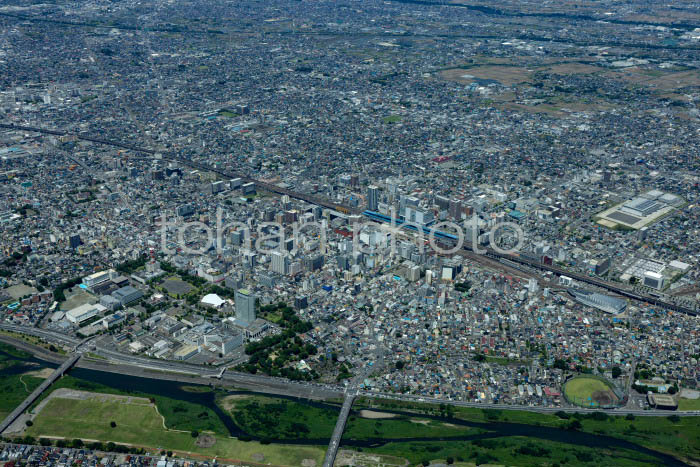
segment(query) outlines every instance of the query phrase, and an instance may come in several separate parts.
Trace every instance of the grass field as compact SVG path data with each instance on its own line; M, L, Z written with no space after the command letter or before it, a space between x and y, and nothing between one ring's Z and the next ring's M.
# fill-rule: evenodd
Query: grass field
M78 438L128 444L141 447L172 450L183 454L194 453L223 459L270 463L274 465L300 465L304 459L314 459L319 466L324 453L322 448L306 446L264 445L254 442L244 442L222 436L216 436L216 442L212 447L206 448L199 447L189 431L177 431L164 427L164 420L152 404L141 401L128 402L106 398L74 399L56 398L51 399L36 417L33 425L27 429L27 434L36 437L63 437L69 439ZM116 424L115 429L109 425L113 420Z
M596 378L591 378L583 376L570 379L564 386L564 393L569 401L583 407L603 405L607 405L617 399L612 392L610 386L605 382Z
M37 387L41 384L42 379L28 374L11 374L17 365L24 365L18 359L30 357L30 354L0 342L0 349L3 353L0 354L0 371L5 370L5 374L0 373L0 393L2 396L0 399L0 420L6 416L16 407Z
M56 389L61 388L75 389L85 391L98 392L107 394L130 395L145 397L152 397L156 402L160 414L164 416L168 427L186 431L196 430L201 431L208 431L227 436L228 431L219 417L210 409L202 405L185 401L173 399L166 397L137 392L136 391L129 393L100 384L83 380L67 375L54 382L49 391L46 391L34 405L34 407L49 394Z
M364 449L365 453L376 453L406 458L412 466L427 461L450 458L458 465L506 465L510 466L559 465L590 465L624 467L657 465L652 458L632 451L619 450L615 451L570 445L551 441L537 440L521 437L502 437L504 438L465 441L420 442L390 443L380 447Z
M219 404L230 413L236 424L248 433L259 438L286 439L315 439L330 438L337 419L338 411L317 407L272 397L249 395L236 395L224 398Z
M248 395L235 395L223 399L219 403L224 409L229 411L238 425L248 433L261 438L282 439L324 439L331 437L338 415L338 410L312 406L303 402L290 401L272 397ZM404 438L471 435L484 431L479 429L452 425L419 417L401 416L394 418L367 418L353 414L348 421L343 436L343 440L363 440L375 438Z
M700 399L694 399L680 398L678 401L678 410L685 411L691 411L700 410Z
M582 426L580 431L623 439L651 449L695 462L700 461L700 417L681 417L679 421L670 420L668 416L647 416L628 419L622 416L612 416L603 411L596 417L587 417L581 414L572 414L569 419L563 419L556 415L524 411L486 409L455 407L454 418L477 422L505 422L531 425L535 431L539 425L566 429L573 419L579 420ZM378 399L358 399L357 406L372 406L376 411L384 407L391 409L437 414L439 408L434 405L400 401L389 401ZM387 454L400 454L382 451Z
M3 419L25 399L34 389L40 385L43 379L27 375L0 375L0 394L2 394L2 398L0 398L0 419Z

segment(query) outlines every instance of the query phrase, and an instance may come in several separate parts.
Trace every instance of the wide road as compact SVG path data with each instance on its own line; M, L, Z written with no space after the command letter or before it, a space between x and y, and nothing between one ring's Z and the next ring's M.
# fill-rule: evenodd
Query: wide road
M80 359L81 355L82 354L76 353L69 356L69 358L65 361L46 379L16 408L0 423L0 434L2 433L39 398L40 395L69 369Z

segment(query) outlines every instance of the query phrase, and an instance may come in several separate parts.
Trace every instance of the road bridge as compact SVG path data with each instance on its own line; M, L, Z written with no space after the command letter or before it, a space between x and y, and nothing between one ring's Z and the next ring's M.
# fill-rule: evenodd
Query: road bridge
M354 394L347 392L335 427L333 432L325 458L324 457L323 467L332 467L336 457L351 408L355 398Z
M73 354L54 371L51 376L46 379L17 407L0 423L0 434L4 432L8 427L34 403L44 391L48 388L80 359L81 355L80 353Z

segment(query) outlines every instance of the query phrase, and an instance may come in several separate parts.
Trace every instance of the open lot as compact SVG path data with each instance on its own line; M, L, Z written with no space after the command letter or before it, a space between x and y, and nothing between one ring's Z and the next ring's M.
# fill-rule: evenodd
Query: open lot
M183 453L201 454L229 461L256 462L277 465L301 465L304 460L312 460L319 466L324 452L322 448L306 446L264 445L256 442L244 442L218 435L207 435L207 443L197 442L190 432L170 429L165 425L165 421L158 411L157 407L146 399L93 393L84 393L82 398L53 397L46 402L34 419L34 424L26 430L27 434L37 437L58 437L72 439L77 438L119 443L155 449L167 449ZM109 424L113 421L117 424L113 429Z
M38 291L33 287L22 284L17 284L12 286L5 289L4 291L9 295L15 300L17 300L23 296L32 294Z
M86 291L77 287L74 288L74 294L66 293L66 301L62 302L59 309L66 311L88 303L92 304L97 303L97 298Z
M170 277L162 282L162 286L169 294L173 296L184 295L188 293L194 289L194 287L188 283L178 278L174 277Z

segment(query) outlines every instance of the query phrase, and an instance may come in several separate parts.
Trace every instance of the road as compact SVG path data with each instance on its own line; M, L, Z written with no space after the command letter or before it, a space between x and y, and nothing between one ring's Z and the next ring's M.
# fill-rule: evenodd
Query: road
M81 355L79 352L72 354L46 379L18 406L0 423L0 434L2 433L39 398L40 395L47 389L80 359Z
M349 416L352 405L357 393L347 392L335 427L323 462L323 467L332 467L335 461L347 420Z

